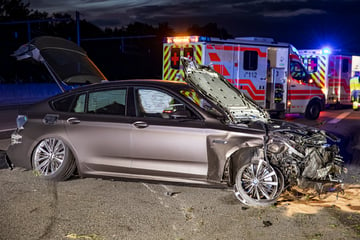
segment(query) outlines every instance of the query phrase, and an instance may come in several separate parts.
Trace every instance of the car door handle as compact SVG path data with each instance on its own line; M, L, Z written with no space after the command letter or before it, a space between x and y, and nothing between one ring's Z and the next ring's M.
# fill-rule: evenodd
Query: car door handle
M69 124L79 124L81 121L78 119L74 117L70 117L72 118L68 118L67 121Z
M136 121L138 122L134 122L133 125L137 128L144 128L148 127L148 124L146 122L140 121Z

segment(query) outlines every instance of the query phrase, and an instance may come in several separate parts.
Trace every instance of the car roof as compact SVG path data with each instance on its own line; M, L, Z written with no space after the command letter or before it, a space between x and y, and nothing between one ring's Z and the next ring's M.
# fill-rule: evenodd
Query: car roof
M99 83L92 84L76 89L72 90L75 91L80 91L96 89L104 87L108 88L109 87L115 87L125 85L145 85L160 86L164 86L168 88L176 88L180 85L183 86L188 84L184 82L179 82L163 80L159 79L131 79L129 80L124 80L106 81Z
M124 86L150 86L148 87L154 86L175 90L179 88L184 88L184 87L188 88L190 87L187 83L183 82L172 81L157 79L131 79L127 80L120 80L104 81L100 83L96 83L82 86L71 90L59 95L53 97L47 100L52 100L79 93L83 92L103 89L114 88Z

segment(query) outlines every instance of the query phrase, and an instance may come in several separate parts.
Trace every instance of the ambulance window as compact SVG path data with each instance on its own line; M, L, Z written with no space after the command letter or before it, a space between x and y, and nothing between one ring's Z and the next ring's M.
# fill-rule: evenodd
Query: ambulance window
M258 64L258 53L255 51L244 51L244 62L243 66L244 70L257 70Z
M178 69L180 68L180 48L172 48L171 51L171 59L170 57L171 64L171 68Z
M343 73L347 73L349 70L349 59L345 58L343 59L342 60L342 71Z
M304 80L306 76L306 74L305 70L301 64L299 62L291 61L290 64L290 70L292 78L296 79L297 80Z
M304 61L305 65L306 65L308 73L313 73L317 72L318 68L318 59L317 57L313 57L311 58L305 58Z
M184 48L184 57L186 57L192 60L193 58L193 54L194 56L193 52L193 48Z

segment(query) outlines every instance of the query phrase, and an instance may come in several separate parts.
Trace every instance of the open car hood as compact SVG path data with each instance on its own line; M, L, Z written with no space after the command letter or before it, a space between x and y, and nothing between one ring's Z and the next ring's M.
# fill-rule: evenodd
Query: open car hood
M226 112L230 120L235 124L256 121L260 121L266 123L270 118L268 113L251 99L242 93L230 83L220 74L208 66L200 65L183 56L182 61L184 68L185 76L184 80L193 87L197 89L211 99Z
M101 82L101 81L106 79L102 72L101 72L91 60L83 49L72 42L62 38L45 36L35 38L31 41L23 45L12 54L18 60L31 59L35 61L43 63L58 84L73 85L78 85Z

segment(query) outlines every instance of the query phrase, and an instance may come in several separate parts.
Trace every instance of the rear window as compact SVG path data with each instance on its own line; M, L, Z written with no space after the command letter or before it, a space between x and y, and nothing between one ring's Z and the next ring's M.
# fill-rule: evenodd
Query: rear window
M172 48L171 51L171 55L170 59L171 63L171 68L175 69L179 69L180 67L180 48Z
M318 58L316 57L312 57L304 59L305 66L306 66L308 74L309 73L313 73L317 72L318 68Z
M342 71L343 73L347 73L349 70L349 59L345 58L343 59L342 60Z
M194 54L193 48L184 48L184 57L186 57L192 60L193 60Z

